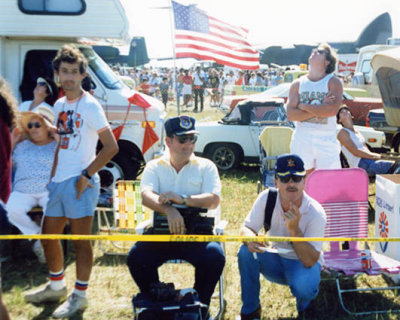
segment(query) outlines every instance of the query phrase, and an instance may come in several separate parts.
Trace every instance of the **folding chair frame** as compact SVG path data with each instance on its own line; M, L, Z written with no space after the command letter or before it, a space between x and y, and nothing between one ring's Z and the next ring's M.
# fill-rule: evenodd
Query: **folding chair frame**
M306 190L309 195L319 201L326 211L329 223L329 217L333 222L339 218L334 219L333 216L328 214L334 210L338 210L337 214L342 213L348 220L348 214L341 211L343 206L341 201L349 201L345 211L351 212L351 206L354 205L358 207L359 221L357 230L346 229L342 232L335 223L327 227L325 232L326 236L337 237L343 236L348 237L363 237L367 236L367 225L364 226L365 222L365 211L368 218L368 190L361 191L364 196L360 196L361 193L356 196L358 200L350 200L355 194L348 197L343 195L348 192L346 189L338 188L335 197L339 196L341 199L334 199L338 202L332 202L333 196L327 196L323 185L318 182L310 187L313 175L319 174L323 171L329 176L323 179L330 182L330 178L337 177L346 170L348 173L357 174L357 178L366 180L368 189L368 178L366 174L362 169L354 168L350 169L332 170L315 170L310 176L306 186ZM325 266L325 271L333 275L336 283L340 305L346 313L356 316L373 314L392 313L400 312L400 309L388 310L374 310L359 312L351 312L344 302L343 295L346 293L357 292L395 290L400 289L400 286L394 286L369 288L342 289L340 282L341 278L355 278L362 274L361 270L351 268L342 266L343 270L337 270L333 269L335 264L329 268L329 264ZM360 250L357 242L349 242L349 249L344 251L346 254L339 254L339 259L354 259L355 257L350 254L361 251ZM390 269L398 271L399 267L396 263L391 266L387 266L387 272L385 272L383 266L381 270L373 270L364 272L370 276L390 273ZM339 242L334 242L330 244L332 254L337 255L339 248ZM348 185L355 190L361 190L358 185ZM349 176L347 176L343 182L345 186L349 183ZM376 253L371 253L378 259L380 255ZM350 183L356 183L355 176L350 177L354 180ZM347 227L351 225L351 221L347 220ZM328 260L328 254L327 252L326 263ZM348 198L348 200L343 200L343 198ZM335 261L334 259L329 261Z
M105 207L96 207L98 231L99 233L118 234L124 233L125 234L130 233L135 234L137 225L147 217L141 202L140 187L140 182L136 180L117 181L117 188L113 197L114 201L113 208ZM122 256L127 255L127 252L120 252L110 251L105 248L102 241L99 241L99 247L104 254ZM125 250L126 248L120 245L118 241L110 241L111 245L120 250ZM116 198L121 198L117 202ZM112 214L112 218L110 220L110 214Z
M345 306L342 295L344 293L354 292L379 291L392 290L396 290L400 289L400 286L385 287L367 288L344 289L341 288L340 283L340 275L339 275L335 278L338 294L340 304L345 312L351 315L356 316L375 314L392 313L396 313L400 312L400 309L388 310L376 310L372 311L356 312L352 312Z

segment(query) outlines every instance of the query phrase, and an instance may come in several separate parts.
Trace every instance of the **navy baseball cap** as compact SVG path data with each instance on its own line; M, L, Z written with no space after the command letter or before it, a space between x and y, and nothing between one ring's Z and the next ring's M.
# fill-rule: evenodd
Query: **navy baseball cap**
M177 117L173 117L168 119L165 123L165 125L166 135L170 137L173 135L197 134L199 134L199 132L195 130L195 119L191 117L187 116L179 116Z
M281 154L277 159L275 167L275 173L278 177L282 177L290 175L301 176L305 176L306 172L304 167L304 163L300 157L298 155L294 154Z

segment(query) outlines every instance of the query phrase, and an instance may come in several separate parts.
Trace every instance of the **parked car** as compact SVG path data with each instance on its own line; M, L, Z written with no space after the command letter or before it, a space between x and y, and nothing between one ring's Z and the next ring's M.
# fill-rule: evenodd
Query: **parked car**
M383 108L378 110L372 110L368 112L366 126L385 133L387 145L394 149L395 152L399 152L400 146L400 127L389 125L386 118Z
M270 98L263 101L259 101L245 100L236 105L234 109L219 121L205 122L200 122L196 123L196 128L200 134L195 146L195 153L206 157L212 160L220 170L228 170L234 168L242 162L251 163L259 163L259 135L264 127L268 125L288 126L294 127L293 123L288 121L283 100L278 98Z
M344 87L343 96L343 105L346 105L351 111L354 117L354 123L358 125L365 125L368 111L374 109L383 109L383 104L381 98L361 97L355 97L348 92L356 93L361 95L364 90ZM287 100L291 83L283 83L279 85L266 90L262 93L251 95L251 99L258 99L262 100L268 97L278 97L283 98L285 102ZM222 110L231 110L237 103L250 97L249 95L242 95L238 96L224 96L220 108Z
M260 152L259 141L259 135L265 126L273 125L294 127L293 123L288 121L283 99L279 98L254 99L254 94L252 97L238 104L224 117L220 121L204 122L200 121L196 123L196 127L200 134L195 146L195 154L204 156L212 160L220 170L227 170L235 168L242 162L249 163L259 163L259 156ZM367 145L374 150L379 150L385 142L385 134L370 128L356 126L358 130L362 133L366 140Z

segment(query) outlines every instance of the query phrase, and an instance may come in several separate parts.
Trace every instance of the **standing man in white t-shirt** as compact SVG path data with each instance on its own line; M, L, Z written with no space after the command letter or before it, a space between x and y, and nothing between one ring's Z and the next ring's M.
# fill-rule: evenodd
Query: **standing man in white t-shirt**
M193 75L193 89L195 102L195 106L193 112L198 112L198 101L200 98L200 111L203 111L204 101L204 86L205 80L204 82L204 77L201 73L200 67L196 67L196 71Z
M54 110L57 120L57 132L60 136L59 148L54 162L51 181L48 185L49 199L45 213L42 229L42 234L61 234L68 220L73 234L91 234L93 217L99 194L99 177L97 173L118 151L118 146L106 118L102 108L95 98L83 90L80 84L86 75L87 61L81 52L74 45L65 45L59 51L53 61L54 71L59 80L66 95L56 102ZM65 302L53 312L53 318L66 318L87 307L86 291L91 272L93 261L93 254L90 241L73 241L76 251L76 280L74 290ZM45 287L26 295L26 301L33 303L39 303L59 300L67 295L67 290L64 278L63 259L63 253L59 240L42 240L49 271L50 282ZM99 138L103 147L96 156L96 149Z
M339 79L333 76L337 59L336 54L328 44L321 44L318 48L314 49L309 59L309 73L293 82L290 88L287 104L287 110L288 120L296 122L296 126L291 143L291 152L300 155L304 162L307 175L311 173L314 169L327 169L340 168L340 145L336 137L336 114L342 102L343 87Z

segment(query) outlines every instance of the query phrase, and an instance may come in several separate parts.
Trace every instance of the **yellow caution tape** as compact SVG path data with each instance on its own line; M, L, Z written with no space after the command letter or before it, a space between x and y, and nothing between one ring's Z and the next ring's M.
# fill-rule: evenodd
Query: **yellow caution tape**
M333 237L329 238L313 237L288 237L250 236L220 235L137 235L133 234L104 235L75 235L53 234L38 234L36 235L0 235L0 240L34 239L53 240L83 240L134 241L157 242L209 242L213 241L218 242L264 242L268 241L279 242L285 242L289 241L294 242L314 241L335 242L353 241L364 242L400 242L400 238L359 238Z

